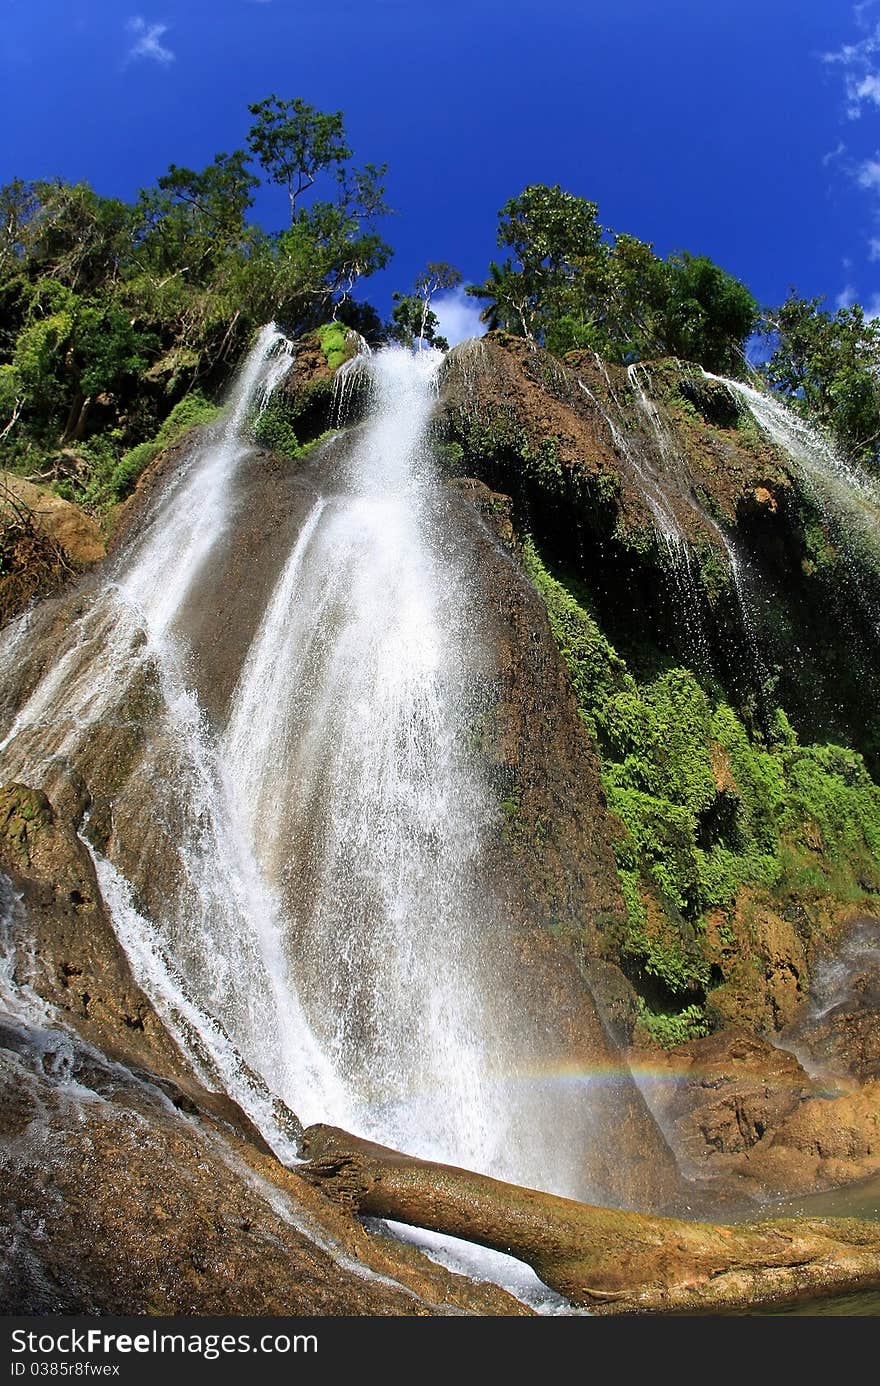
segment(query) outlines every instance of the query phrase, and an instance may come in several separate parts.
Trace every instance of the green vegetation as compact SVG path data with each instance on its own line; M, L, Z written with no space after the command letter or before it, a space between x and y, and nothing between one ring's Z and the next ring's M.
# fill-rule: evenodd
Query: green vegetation
M248 108L253 118L245 150L220 153L201 171L174 165L131 203L101 196L84 183L15 180L0 191L0 432L4 467L52 483L64 494L99 508L128 491L156 448L167 443L166 422L176 437L181 408L189 423L199 422L258 326L273 318L293 337L320 328L322 346L333 367L343 358L347 325L375 334L381 325L374 310L351 299L355 284L386 264L392 252L373 227L385 212L382 166L353 167L340 113L321 113L300 99L285 101L274 95ZM289 219L283 230L268 232L247 217L261 179L286 188ZM64 451L76 454L76 468L58 462Z
M635 981L646 991L645 1025L656 1038L699 1034L711 970L705 943L705 921L709 911L731 909L746 885L768 891L781 905L792 896L806 902L827 897L857 903L880 891L880 788L871 780L860 754L836 745L801 746L782 708L776 710L767 733L749 732L734 710L718 695L710 696L687 668L670 667L639 683L599 628L583 595L549 572L530 539L522 550L527 573L546 603L551 626L568 668L581 714L598 741L608 805L623 827L614 851L629 922L619 950ZM667 1004L654 1007L648 999L656 994Z
M454 288L462 283L462 275L458 270L444 262L430 262L425 269L415 280L414 292L407 294L396 292L392 295L395 305L392 311L392 320L387 329L388 339L409 347L421 344L431 345L442 350L448 349L448 341L437 333L439 322L435 312L430 307L432 298L439 290Z
M332 322L327 324L323 324L316 330L324 356L330 368L335 370L346 359L349 354L346 341L346 328L338 322Z
M776 349L761 370L768 382L806 417L827 428L845 452L861 462L877 467L880 455L880 322L867 318L858 303L829 314L822 306L822 299L803 300L792 294L780 308L765 315L765 331Z
M94 448L92 455L93 462L90 485L83 499L91 507L99 509L122 499L131 493L140 475L161 451L170 446L192 428L210 424L223 412L197 392L185 397L175 405L153 439L144 441L128 451L114 465L112 450Z
M666 354L693 360L718 373L743 373L743 345L758 319L758 305L745 286L707 258L680 252L661 260L650 245L628 235L608 232L598 223L598 205L554 186L532 185L504 205L499 214L498 245L513 253L501 263L492 261L486 283L468 288L469 293L487 302L481 317L491 327L498 327L542 345L559 356L574 348L590 348L609 361L628 362Z

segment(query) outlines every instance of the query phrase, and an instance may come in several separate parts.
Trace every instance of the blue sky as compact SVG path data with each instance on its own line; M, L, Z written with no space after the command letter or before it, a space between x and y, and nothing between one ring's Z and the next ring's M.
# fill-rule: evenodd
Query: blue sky
M0 73L0 182L15 176L85 179L104 194L131 198L173 162L199 167L220 151L244 145L249 104L273 92L343 113L356 160L389 163L388 195L397 213L382 226L396 252L390 268L364 285L363 293L387 316L392 289L408 289L427 259L451 260L470 282L482 279L494 250L497 209L530 182L555 183L598 202L602 224L651 240L661 255L678 248L709 255L746 282L762 303L779 302L793 284L802 295L826 295L829 306L855 299L880 312L880 0L563 0L444 0L442 7L413 0L143 0L2 0L4 17ZM287 206L282 189L263 192L256 208L263 225L281 227ZM459 311L454 336L469 328L468 311Z

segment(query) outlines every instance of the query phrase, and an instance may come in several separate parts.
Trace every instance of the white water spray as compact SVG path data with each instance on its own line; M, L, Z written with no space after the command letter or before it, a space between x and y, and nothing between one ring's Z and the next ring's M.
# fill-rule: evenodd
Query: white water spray
M326 1054L345 1089L342 1108L327 1108L327 1094L301 1095L302 1117L336 1121L413 1151L485 1169L499 1167L507 1125L492 1083L484 1037L489 1031L473 943L473 919L486 908L477 898L470 867L493 809L468 763L461 691L471 677L461 628L467 606L460 580L437 551L428 520L436 498L423 447L440 353L389 350L360 367L369 371L375 398L371 416L349 453L343 492L318 500L301 532L245 662L224 742L230 777L237 784L263 872L284 894L292 929L291 967Z
M195 579L222 540L233 512L233 480L250 451L243 429L253 407L262 409L292 364L290 344L272 324L263 329L236 380L224 428L191 453L160 498L134 548L123 555L115 573L72 626L64 647L13 721L0 746L1 774L52 789L53 776L70 768L86 773L105 739L111 759L114 734L129 723L128 700L146 692L156 704L148 741L114 798L114 834L126 863L142 861L141 874L149 873L149 851L160 845L176 889L149 920L120 869L96 854L101 887L137 978L198 1070L210 1069L279 1146L286 1144L266 1113L265 1091L251 1081L254 1073L288 1103L306 1081L317 1091L333 1088L334 1078L313 1041L284 968L276 896L264 880L238 816L236 795L217 756L197 700L189 686L173 626ZM268 1051L262 1041L268 1016L276 1042Z
M854 558L861 554L876 571L880 564L880 485L854 462L846 458L815 428L779 400L740 381L704 372L705 378L721 383L739 403L744 404L764 434L790 461L831 531L841 542L844 562L859 600L876 632L880 636L880 613L862 592L862 579Z

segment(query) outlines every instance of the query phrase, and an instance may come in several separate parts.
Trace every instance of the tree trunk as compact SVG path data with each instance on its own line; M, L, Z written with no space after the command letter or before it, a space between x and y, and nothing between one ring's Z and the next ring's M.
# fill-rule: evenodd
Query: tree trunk
M72 441L80 441L83 435L91 403L91 396L87 397L78 391L71 405L60 443L64 445Z
M599 1313L618 1313L747 1309L759 1303L788 1302L833 1292L880 1287L880 1224L848 1219L779 1219L725 1226L598 1207L506 1183L462 1169L417 1159L353 1136L337 1128L319 1124L304 1131L300 1151L309 1161L294 1172L353 1212L382 1217L469 1240L522 1259L548 1285L573 1303Z

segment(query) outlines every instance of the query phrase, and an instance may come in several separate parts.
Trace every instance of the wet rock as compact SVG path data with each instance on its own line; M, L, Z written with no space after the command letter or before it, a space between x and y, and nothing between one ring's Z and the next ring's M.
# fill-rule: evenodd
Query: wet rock
M777 1129L811 1092L810 1080L794 1056L745 1031L727 1031L676 1047L662 1056L637 1055L635 1063L643 1062L651 1075L647 1082L649 1100L679 1159L691 1174L706 1173L710 1166L716 1174L729 1171L733 1158L752 1148Z
M501 1290L456 1276L388 1237L376 1238L219 1119L182 1112L155 1084L107 1061L63 1034L22 1023L0 1034L0 1298L7 1313L31 1315L54 1313L277 1315L408 1315L476 1314L522 1316L531 1311Z
M100 893L91 857L70 823L59 818L44 792L13 782L0 789L0 877L5 879L5 910L18 983L32 989L88 1039L127 1059L172 1075L189 1076L179 1054L137 984L117 940Z
M848 1186L880 1173L880 1081L874 1081L853 1092L811 1097L796 1108L773 1133L771 1138L754 1149L738 1170L742 1177L755 1181L765 1195L788 1197Z
M808 1005L783 1034L783 1041L801 1056L803 1062L819 1073L846 1085L880 1079L880 921L866 919L852 921L834 946L814 960Z

